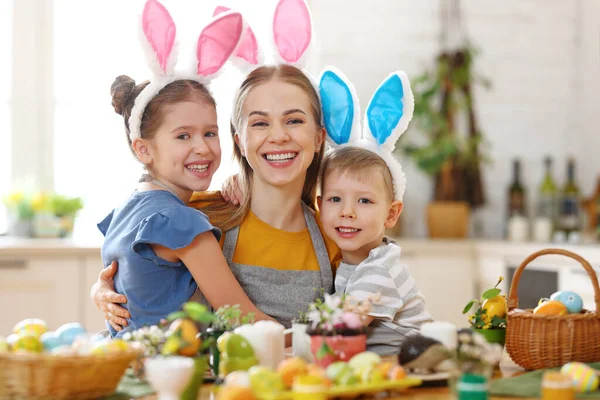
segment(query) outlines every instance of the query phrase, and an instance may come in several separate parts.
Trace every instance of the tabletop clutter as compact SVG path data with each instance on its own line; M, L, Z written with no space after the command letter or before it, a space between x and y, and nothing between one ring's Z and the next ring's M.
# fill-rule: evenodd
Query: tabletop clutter
M541 398L567 400L575 397L576 393L597 391L599 382L597 372L588 364L600 361L600 322L596 313L600 296L597 277L589 263L579 256L564 250L548 249L531 254L516 271L507 297L495 286L482 294L481 299L471 301L463 311L470 327L460 329L447 322L439 321L423 324L420 331L406 340L393 358L383 357L366 349L366 331L359 320L377 298L360 301L327 294L315 301L290 329L271 321L254 321L251 315L243 315L237 306L228 306L213 312L198 303L190 302L158 324L129 332L118 340L90 334L78 323L64 324L52 332L42 319L31 318L17 323L9 336L0 338L0 398L99 398L112 395L125 375L147 383L160 400L197 399L205 381L214 379L213 389L218 400L256 399L320 399L401 392L410 387L447 385L458 400L487 399L490 394L490 384L504 348L514 362L526 370L543 370L543 378L538 385ZM585 310L580 296L574 291L563 291L551 294L532 310L518 309L517 289L522 271L535 258L548 254L566 256L578 261L588 273L595 291L596 311ZM285 335L293 335L291 354L286 354Z

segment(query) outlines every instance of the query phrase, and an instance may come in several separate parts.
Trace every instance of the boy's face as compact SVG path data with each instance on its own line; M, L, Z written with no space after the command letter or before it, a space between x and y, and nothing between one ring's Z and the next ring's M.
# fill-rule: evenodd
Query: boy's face
M391 201L382 173L374 167L368 179L360 179L352 173L345 172L341 174L337 171L333 171L325 178L322 196L319 200L319 205L321 213L321 221L326 235L336 242L342 251L344 261L351 264L357 264L363 261L368 255L370 251L380 245L386 228L390 228L394 226L402 209L402 201Z

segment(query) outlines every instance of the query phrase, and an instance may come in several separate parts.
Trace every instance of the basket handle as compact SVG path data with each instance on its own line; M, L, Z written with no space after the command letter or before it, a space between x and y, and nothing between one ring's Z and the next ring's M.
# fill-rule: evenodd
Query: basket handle
M511 283L508 300L508 310L510 311L518 306L518 298L517 294L518 284L522 273L526 266L534 260L543 255L563 255L571 258L579 262L586 271L592 282L594 292L594 296L597 313L600 309L600 289L598 279L596 273L588 261L576 254L567 250L555 248L550 248L535 252L524 260L515 272Z

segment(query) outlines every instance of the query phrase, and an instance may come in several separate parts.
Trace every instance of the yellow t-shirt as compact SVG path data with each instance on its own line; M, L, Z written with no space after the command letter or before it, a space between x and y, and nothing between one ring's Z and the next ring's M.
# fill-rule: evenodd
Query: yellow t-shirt
M234 263L271 268L281 270L320 270L308 228L298 232L290 232L277 229L262 221L250 211L240 225L238 239L233 258ZM324 241L334 274L342 258L339 247L323 234ZM202 207L218 199L214 193L195 193L191 205L202 211ZM323 231L317 211L315 218L322 233ZM224 245L225 231L221 238L220 245Z

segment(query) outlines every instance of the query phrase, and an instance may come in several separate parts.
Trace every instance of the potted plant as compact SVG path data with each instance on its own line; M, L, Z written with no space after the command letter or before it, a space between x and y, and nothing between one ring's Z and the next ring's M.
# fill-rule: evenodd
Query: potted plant
M415 101L412 128L420 130L426 137L425 143L400 143L396 150L403 153L414 160L415 164L425 173L433 178L434 184L433 200L427 208L427 219L429 235L433 237L466 237L468 233L470 210L482 206L485 202L484 190L481 173L481 162L488 160L482 152L483 135L477 123L474 107L473 85L478 83L488 87L489 82L475 74L472 67L476 53L472 47L466 46L455 51L443 51L437 56L435 67L422 73L411 82ZM467 124L458 124L464 120Z
M213 338L202 339L201 326L215 321L217 317L203 305L195 302L188 302L183 305L182 310L172 313L163 321L157 325L149 327L143 327L137 330L123 335L123 340L134 343L144 351L142 357L134 366L133 371L136 377L145 380L144 363L147 359L154 357L165 357L176 356L191 357L194 361L194 369L192 377L181 396L181 400L194 400L198 398L199 392L204 380L204 375L208 365L208 353L215 344Z
M227 305L217 309L214 313L215 318L212 322L210 327L203 333L203 337L208 337L216 343L217 339L225 332L232 331L236 328L242 325L254 323L254 313L248 313L244 315L239 305ZM211 368L215 376L217 376L219 372L220 354L218 347L214 345L210 347L211 363Z
M13 191L5 195L4 195L2 199L7 211L8 221L8 233L13 236L22 237L28 237L32 236L32 220L34 212L31 202L31 197L22 191Z
M314 357L315 363L325 368L334 361L348 361L353 355L366 351L366 329L363 325L362 319L370 310L374 300L358 301L350 297L324 294L324 300L318 299L310 305L307 316L310 322L307 331L311 340L311 351Z
M478 306L475 312L469 316L469 322L473 330L481 334L488 342L497 343L503 346L505 341L507 308L507 301L506 296L501 294L501 289L496 287L503 281L503 277L500 276L495 286L483 292L481 299L473 299L466 305L462 312L464 314L468 313L474 305Z
M75 218L77 214L83 207L83 202L81 198L77 197L69 197L62 195L54 194L50 199L51 208L53 211L55 216L59 218L60 222L60 236L65 237L69 235L73 232Z

